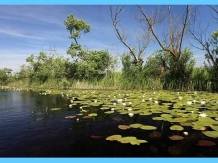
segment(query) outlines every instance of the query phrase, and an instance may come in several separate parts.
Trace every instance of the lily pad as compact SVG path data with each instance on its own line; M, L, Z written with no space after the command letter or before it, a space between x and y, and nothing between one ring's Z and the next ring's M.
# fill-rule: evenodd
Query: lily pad
M156 131L154 131L148 135L150 136L148 137L153 138L160 138L162 136L160 132Z
M199 140L197 144L195 145L201 146L205 146L203 147L208 146L213 146L217 144L211 141L203 140Z
M136 123L134 124L128 125L132 128L139 128L143 125L141 124Z
M184 130L184 128L182 126L178 125L174 125L170 127L171 130L175 130L180 131Z
M218 132L218 126L212 126L214 125L210 126L213 130L217 130Z
M111 119L115 121L118 122L123 122L123 119L119 117L115 117Z
M148 143L146 142L148 141L144 140L136 139L138 140L134 140L129 143L132 145L140 145L142 143Z
M60 108L52 108L49 110L54 111L60 110Z
M88 115L88 116L93 117L94 117L98 115L95 113L91 113L89 114Z
M130 126L126 125L119 125L118 128L122 130L126 130L132 128Z
M132 136L126 136L128 137L123 137L118 140L120 142L124 144L129 143L132 141L137 140L137 138Z
M195 130L201 130L202 131L206 129L206 127L202 125L194 125L191 127Z
M114 135L107 137L106 140L112 141L116 141L122 138L122 136L120 135Z
M103 137L101 136L95 135L91 135L91 138L97 139Z
M185 138L182 136L178 135L175 135L168 137L172 140L183 140Z
M142 112L140 113L139 114L139 115L144 116L151 115L153 113L149 112Z
M101 107L100 110L109 110L111 108L107 107Z
M90 116L85 116L81 118L85 119L89 119L93 117Z
M137 137L130 136L126 136L128 137L123 137L120 139L118 141L124 144L129 143L133 145L140 145L140 143L147 143L147 141L146 140L142 140L135 138Z
M209 137L216 138L218 138L218 131L204 131L203 134Z
M192 126L192 123L188 122L183 122L179 124L182 126Z
M67 116L64 118L69 119L71 119L77 117L75 116Z
M108 114L113 114L115 112L113 111L108 111L104 113Z
M154 117L151 119L155 120L159 120L157 121L164 120L164 118L162 117Z
M148 125L143 125L139 128L145 130L153 130L157 129L157 127Z

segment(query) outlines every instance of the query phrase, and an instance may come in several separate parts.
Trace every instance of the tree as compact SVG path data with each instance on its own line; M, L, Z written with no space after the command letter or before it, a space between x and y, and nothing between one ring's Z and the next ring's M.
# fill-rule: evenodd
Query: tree
M179 60L182 50L182 45L186 29L191 19L191 7L188 5L186 6L184 14L179 14L182 16L174 16L171 9L171 5L167 7L167 13L166 15L164 8L159 7L158 5L154 12L149 18L148 14L147 14L144 7L138 5L138 7L142 15L140 19L141 22L145 22L148 25L149 29L156 40L162 49L164 51L169 52L172 56L175 62ZM155 26L164 22L167 19L169 27L166 29L170 30L166 31L161 32L165 34L165 35L163 40L162 41L160 35L158 35L156 29L155 31Z
M65 59L62 57L55 54L51 54L49 55L45 52L41 51L38 56L31 55L31 56L26 59L26 60L29 64L30 68L28 66L28 71L31 72L30 75L30 82L36 81L42 83L44 83L50 79L52 79L58 81L64 77L65 77L65 66L68 61L69 60Z
M71 44L67 51L67 53L71 55L73 57L82 57L83 53L82 47L81 46L78 42L79 37L80 39L81 33L82 32L84 32L84 34L90 32L91 26L88 24L87 24L85 20L75 18L73 14L71 14L67 16L67 20L64 21L64 26L65 24L66 28L70 33L70 34L69 38L73 39L75 42Z
M199 20L198 19L195 21L195 25L197 25L191 29L190 30L189 32L191 36L200 46L198 46L196 45L195 47L201 50L205 51L205 55L206 61L204 64L209 74L209 80L214 84L216 85L217 80L218 82L218 30L215 30L208 38L208 25L206 28L202 28L202 26ZM213 16L217 21L218 9L217 11L217 6L209 6L211 10ZM215 89L218 89L218 85L217 88Z
M8 68L2 68L4 69L0 69L0 85L6 85L10 82L12 75L12 69Z
M159 50L155 51L155 53L148 57L148 58L144 67L145 77L149 78L153 78L154 80L160 78L163 84L165 83L165 88L169 88L169 86L173 84L173 88L176 89L182 89L187 88L191 80L191 76L194 68L195 62L195 60L192 53L189 48L185 48L181 53L179 60L175 63L174 58L170 53L170 52ZM167 67L163 73L160 68L162 65L163 59L164 61L165 67Z
M218 5L214 6L208 6L211 8L212 12L211 12L213 17L217 22L218 24Z
M113 24L114 30L116 34L117 39L128 49L129 53L132 57L132 63L136 65L138 64L142 66L143 62L142 56L145 50L149 44L151 39L151 34L145 29L142 30L144 31L138 31L138 35L136 37L135 45L131 47L131 43L127 41L134 41L133 39L129 38L127 32L124 32L124 30L122 27L122 31L119 27L118 23L121 22L120 16L124 9L124 7L122 6L117 6L114 10L112 6L109 6L111 19Z
M105 70L112 65L112 62L113 58L112 58L107 50L90 50L86 48L83 48L82 45L78 43L78 39L80 38L82 30L85 34L86 33L90 32L91 26L87 24L85 20L78 19L76 18L75 18L72 14L68 15L67 20L63 22L66 26L66 28L70 33L70 37L68 37L74 39L74 43L71 43L70 47L68 48L67 53L70 54L74 61L73 63L67 65L67 69L72 72L70 76L68 73L68 77L73 77L74 79L81 80L88 80L99 79L105 75Z

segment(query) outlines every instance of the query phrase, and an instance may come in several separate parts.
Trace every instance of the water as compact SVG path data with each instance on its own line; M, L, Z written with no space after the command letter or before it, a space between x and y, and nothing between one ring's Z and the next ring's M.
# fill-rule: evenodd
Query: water
M151 121L151 117L146 116L147 118L136 116L130 118L127 116L120 116L124 120L120 122L113 121L112 118L120 115L105 115L103 111L97 111L98 117L87 119L83 119L82 117L72 119L65 119L66 116L78 114L80 108L68 108L69 101L59 95L51 95L43 96L33 92L27 91L7 91L5 92L0 92L0 156L3 157L172 157L176 156L189 157L208 157L206 156L214 157L218 156L217 146L209 147L199 147L195 145L197 140L203 135L198 132L192 134L193 139L189 139L182 141L171 141L168 137L171 133L165 128L169 128L169 124L165 123L161 139L150 139L149 134L153 131L145 131L137 129L133 129L126 131L118 129L118 124L135 123L141 123L151 125L157 125L159 132L163 126L156 121L155 122ZM115 141L113 142L104 140L106 137L115 134L120 134L124 136L135 136L139 139L144 139L149 140L149 143L139 145L141 146L120 143ZM53 111L49 110L52 108L60 108L60 110ZM174 154L170 154L169 148L175 151ZM91 135L100 136L100 138L92 138ZM92 108L93 112L97 108Z

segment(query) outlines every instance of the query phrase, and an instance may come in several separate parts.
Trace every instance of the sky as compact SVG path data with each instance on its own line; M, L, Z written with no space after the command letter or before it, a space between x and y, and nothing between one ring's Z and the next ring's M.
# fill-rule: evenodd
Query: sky
M67 57L71 57L65 53L73 40L69 39L69 34L63 22L67 19L67 15L72 14L79 19L84 19L87 23L91 25L91 31L86 34L82 34L80 39L77 41L82 45L94 50L99 50L106 49L113 55L121 56L124 52L128 52L127 48L120 43L115 34L110 16L109 6L105 5L86 5L84 6L74 5L5 5L0 5L0 69L6 67L11 68L15 71L19 71L19 69L22 64L26 64L26 58L32 54L34 55L38 55L40 51L50 52L51 50L55 48L58 54ZM130 40L128 43L134 45L134 41L136 34L140 29L140 24L136 21L135 16L139 14L137 7L132 5L126 6L121 16L121 24L123 29L128 32ZM206 26L209 22L210 26L208 32L210 33L217 29L217 25L215 21L212 17L208 7L199 5L197 8L199 18L202 18L202 26ZM197 65L202 65L204 60L204 52L192 47L191 48L196 59ZM157 43L152 41L143 55L144 60L156 50L160 48ZM182 6L172 6L174 12L179 15L182 11ZM190 46L190 43L195 44L193 40L187 38L184 42L184 46ZM166 24L161 24L157 30L161 34L163 29L167 27ZM149 12L153 6L146 6ZM119 65L118 68L122 68Z

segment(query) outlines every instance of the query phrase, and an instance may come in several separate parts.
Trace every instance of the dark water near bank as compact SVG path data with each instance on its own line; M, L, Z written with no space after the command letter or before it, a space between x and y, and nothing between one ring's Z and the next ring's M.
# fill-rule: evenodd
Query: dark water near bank
M151 117L147 116L143 118L138 116L131 118L128 115L122 116L123 122L117 122L112 120L112 118L120 115L109 115L105 116L104 112L98 111L99 116L94 119L85 119L79 118L79 122L75 119L65 119L66 116L73 115L79 112L79 108L68 108L69 101L59 95L52 95L42 96L30 91L7 91L5 92L0 92L0 157L172 157L176 156L185 157L218 157L218 150L217 146L209 147L202 147L196 146L196 141L205 138L199 131L193 132L189 139L178 141L172 141L167 137L173 133L165 128L169 128L169 124L165 123L162 127L162 123L151 121ZM141 123L151 125L156 125L163 135L161 139L150 139L148 135L153 131L144 131L137 129L133 129L126 131L121 130L116 127L120 124L126 124L126 122L130 123ZM135 136L139 139L150 140L145 144L141 144L140 146L108 141L105 140L106 137L115 134L120 134L124 136ZM101 136L101 138L96 139L90 137L93 135ZM49 110L52 108L62 108L59 110L53 111ZM174 151L174 155L169 153L169 147ZM207 140L218 141L215 139L207 139Z

